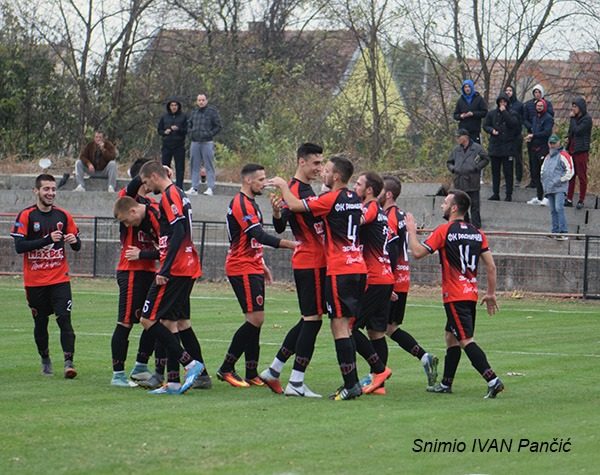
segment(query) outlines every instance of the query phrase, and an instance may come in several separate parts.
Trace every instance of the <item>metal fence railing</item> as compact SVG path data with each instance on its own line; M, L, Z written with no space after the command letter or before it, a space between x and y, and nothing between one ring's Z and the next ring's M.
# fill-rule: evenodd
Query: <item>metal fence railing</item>
M600 298L600 236L570 235L568 241L558 241L546 234L539 233L499 232L488 232L487 236L495 259L498 271L497 287L499 291L519 291L582 295L587 298ZM114 275L120 249L118 223L112 218L77 216L76 220L82 241L81 252L67 252L72 275L108 277ZM229 246L225 223L212 221L193 221L193 237L202 261L203 277L210 280L223 280L225 257ZM20 274L22 267L22 257L15 253L10 231L15 214L0 214L0 274ZM441 280L437 256L411 262L411 282L416 285L439 286ZM290 266L290 251L265 247L265 260L272 270L276 281L293 281L293 276ZM480 282L485 283L485 270L480 267ZM264 229L273 233L273 226L266 224ZM283 237L293 238L287 230Z

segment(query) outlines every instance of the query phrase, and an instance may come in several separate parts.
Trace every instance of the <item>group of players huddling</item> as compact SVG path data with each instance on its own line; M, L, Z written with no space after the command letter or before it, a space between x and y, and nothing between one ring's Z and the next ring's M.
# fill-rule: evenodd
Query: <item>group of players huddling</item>
M305 372L311 360L324 313L328 314L343 384L328 397L335 400L351 400L365 394L386 394L385 382L393 374L388 365L387 336L420 361L425 372L428 392L449 393L463 351L487 383L486 398L493 398L505 388L473 338L478 291L477 269L480 258L486 267L487 291L482 300L491 316L496 312L496 268L484 233L464 219L470 206L468 194L452 190L441 205L447 224L439 225L423 243L418 242L415 220L395 204L402 188L399 179L367 171L358 175L353 190L347 187L355 168L345 156L331 156L325 163L321 146L305 142L297 149L297 170L289 182L279 177L268 179L263 165L246 164L241 171L241 188L229 205L226 219L230 245L224 269L246 318L236 331L216 376L234 387L267 386L275 393L290 396L321 398L305 384ZM186 194L171 181L171 171L156 161L136 161L129 172L133 178L114 205L114 214L121 224L121 254L116 273L120 291L118 319L111 342L114 386L148 388L152 394L182 394L191 388L209 389L212 385L190 318L190 296L195 280L202 275L199 257L193 242L191 206ZM19 213L12 231L17 252L24 254L24 279L28 302L34 318L34 335L45 376L54 374L48 348L48 317L55 313L60 330L67 378L76 377L73 359L75 336L71 323L71 293L64 247L67 242L75 252L81 248L78 230L69 212L54 206L57 186L52 175L42 174L35 181L36 204ZM438 358L424 350L410 334L401 329L410 282L409 251L417 259L438 251L442 270L442 294L447 317L445 362L442 381L437 382ZM301 317L287 334L271 365L259 373L260 332L264 319L265 284L273 278L263 259L263 245L293 250L292 263ZM281 234L289 224L295 240L282 239L264 231L262 213L255 199L268 185L279 190L271 195L275 231ZM127 378L125 364L132 325L139 322L143 325L135 365ZM293 369L284 390L279 377L287 360L294 356ZM356 352L363 357L371 369L361 380L357 373ZM327 191L317 196L310 184L320 177ZM245 377L241 377L234 368L243 353L245 360ZM154 351L155 372L149 371L148 361ZM148 193L161 194L157 203ZM180 365L186 368L181 384Z

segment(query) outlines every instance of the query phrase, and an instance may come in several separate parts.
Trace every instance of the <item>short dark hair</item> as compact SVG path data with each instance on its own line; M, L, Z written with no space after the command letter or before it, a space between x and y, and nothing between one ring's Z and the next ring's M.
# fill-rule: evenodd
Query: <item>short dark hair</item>
M166 170L163 166L161 162L154 160L150 160L143 165L139 171L139 175L142 177L148 177L153 174L155 174L162 178L169 178Z
M126 213L137 205L139 203L135 199L129 196L125 196L118 198L114 205L113 210L114 217L119 220L119 216Z
M453 203L457 206L459 213L463 214L467 213L471 204L470 198L468 194L461 190L449 190L447 195L453 195Z
M394 200L397 199L401 192L401 181L396 177L389 175L383 176L383 182L384 186L383 188L387 193L387 191L391 192Z
M310 155L323 154L323 148L319 145L311 143L302 143L297 150L297 159L304 158L308 158L306 157Z
M56 182L56 181L53 175L44 173L37 176L35 182L35 188L38 189L42 186L41 185L42 181L47 181Z
M265 167L259 164L257 164L249 163L244 166L241 171L241 177L243 178L256 172L261 170L265 170Z
M348 183L354 172L354 167L351 161L346 157L340 155L336 155L329 158L333 165L334 171L340 174L340 177L343 183Z
M129 169L129 174L132 179L139 175L141 169L144 164L150 161L150 159L146 158L137 158L133 163Z
M376 197L380 194L384 186L383 181L380 175L374 172L371 171L367 172L361 173L361 176L364 176L366 180L365 187L371 187L373 191L373 195Z

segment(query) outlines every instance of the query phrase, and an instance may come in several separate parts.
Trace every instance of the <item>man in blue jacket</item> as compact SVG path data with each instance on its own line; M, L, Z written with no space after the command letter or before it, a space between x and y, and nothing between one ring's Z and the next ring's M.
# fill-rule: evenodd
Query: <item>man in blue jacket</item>
M463 81L461 89L461 95L457 101L453 117L458 123L458 128L465 129L469 132L469 135L474 142L480 143L481 121L485 118L488 111L488 107L486 101L476 90L472 80L468 79Z

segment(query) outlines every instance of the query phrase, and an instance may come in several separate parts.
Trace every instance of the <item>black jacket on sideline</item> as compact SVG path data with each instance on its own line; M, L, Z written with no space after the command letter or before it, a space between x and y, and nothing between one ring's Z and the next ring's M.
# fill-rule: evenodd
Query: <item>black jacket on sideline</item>
M511 110L508 96L501 92L496 101L497 106L502 98L507 102L507 107L505 111L501 111L497 108L487 113L484 123L483 128L489 135L489 141L488 152L490 156L496 156L501 157L510 156L514 156L514 144L515 136L520 128L520 122L515 112ZM499 134L494 136L492 133L495 129Z
M479 136L481 129L481 122L485 117L488 111L488 107L483 97L476 90L470 103L469 103L462 94L457 101L453 116L456 121L458 121L458 128L462 128L466 129L471 137ZM473 116L463 119L460 118L461 113L473 112Z
M587 152L589 151L591 143L591 135L593 122L591 117L587 112L587 105L585 99L582 97L578 97L572 102L579 107L581 114L577 117L571 117L568 132L567 151L572 154L574 153Z
M173 99L169 99L166 104L167 112L160 119L157 127L159 135L161 135L163 147L171 149L176 149L185 145L185 139L187 132L188 119L185 113L183 113L181 103L177 100ZM178 104L178 111L174 114L170 113L169 105L172 101ZM171 129L173 125L177 126L178 130L170 130L172 131L166 135L165 131Z

